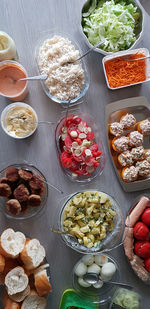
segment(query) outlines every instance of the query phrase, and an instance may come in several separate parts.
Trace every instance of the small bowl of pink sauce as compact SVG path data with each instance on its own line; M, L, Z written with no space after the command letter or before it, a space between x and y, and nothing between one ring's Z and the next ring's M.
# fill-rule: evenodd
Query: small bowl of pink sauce
M21 78L25 78L27 77L27 73L24 68L20 63L14 61L8 60L6 61L4 61L0 62L0 95L9 99L13 101L21 101L26 97L27 93L27 81L22 81L18 80Z

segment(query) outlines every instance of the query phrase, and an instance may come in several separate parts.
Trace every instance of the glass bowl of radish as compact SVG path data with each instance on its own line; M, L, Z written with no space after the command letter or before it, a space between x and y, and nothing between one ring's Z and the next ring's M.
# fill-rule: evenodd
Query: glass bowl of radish
M94 303L98 303L103 304L110 300L116 290L116 286L103 282L104 279L104 281L108 281L110 280L119 282L120 274L120 272L119 267L117 263L111 256L102 254L97 254L99 255L84 255L75 265L73 269L72 276L72 283L74 288L79 295L84 297ZM84 275L88 273L95 273L99 275L101 279L96 283L95 284L91 284L87 283L84 279Z
M95 178L96 176L101 174L104 168L105 162L105 152L102 140L100 134L100 128L95 122L91 115L86 114L78 112L68 114L67 118L61 118L58 123L55 132L55 140L58 157L61 167L65 175L69 177L70 180L82 183L83 182L88 182Z

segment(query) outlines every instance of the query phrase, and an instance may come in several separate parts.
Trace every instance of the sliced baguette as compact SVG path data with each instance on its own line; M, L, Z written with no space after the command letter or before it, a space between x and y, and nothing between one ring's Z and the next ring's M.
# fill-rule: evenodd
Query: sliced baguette
M5 257L17 258L19 255L19 254L23 249L24 248L26 239L23 233L19 232L15 232L14 230L9 228L10 229L6 229L2 234L0 238L0 253Z
M27 270L31 270L37 268L43 261L45 257L45 250L44 248L37 239L32 239L27 241L23 250L20 254L20 257L25 266L25 267Z
M21 309L21 305L19 303L15 302L9 298L9 297L6 291L5 291L2 298L2 304L4 309Z
M30 295L26 297L21 306L21 309L45 309L46 307L46 299L43 297L37 296L39 295L35 292L37 291L32 290L30 293Z
M19 293L23 291L27 288L28 282L29 281L28 277L25 273L23 268L19 266L14 268L10 271L9 271L5 278L5 283L7 290L9 296L14 294Z
M8 296L14 301L17 302L21 302L29 295L30 291L30 287L28 284L24 291Z
M51 292L51 285L49 281L49 277L47 275L46 267L47 269L49 266L49 264L45 264L39 267L39 268L35 270L34 275L34 282L36 290L39 296L44 296L49 293Z
M1 274L4 270L5 266L5 260L4 256L0 254L0 272Z

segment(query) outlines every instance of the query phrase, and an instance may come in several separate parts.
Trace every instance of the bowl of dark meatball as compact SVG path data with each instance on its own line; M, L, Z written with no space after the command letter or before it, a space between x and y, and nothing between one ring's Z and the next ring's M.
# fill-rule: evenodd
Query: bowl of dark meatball
M45 176L35 166L24 163L19 164L13 164L8 166L0 171L0 209L6 217L11 218L19 219L19 220L23 219L27 219L31 218L36 215L41 215L45 208L48 195L48 188Z

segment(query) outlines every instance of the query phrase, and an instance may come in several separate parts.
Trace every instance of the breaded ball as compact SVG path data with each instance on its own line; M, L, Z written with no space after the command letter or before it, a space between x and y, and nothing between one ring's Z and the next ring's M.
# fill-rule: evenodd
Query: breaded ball
M34 207L35 206L40 206L41 202L41 198L40 195L32 194L31 196L30 194L28 201L29 201L29 205Z
M29 183L31 190L32 194L35 194L40 195L44 194L44 190L45 190L44 184L42 178L37 174L38 175L33 175L33 177L31 181Z
M19 173L20 178L26 181L28 181L32 179L33 175L33 173L29 171L23 169L19 169L18 173Z
M7 169L5 173L6 177L10 182L14 182L18 180L19 178L18 169L14 168L15 167L11 167Z
M11 193L11 189L9 185L5 183L0 183L0 196L7 197L9 197L10 196L12 192Z
M18 200L14 199L10 199L6 204L6 205L8 212L14 215L18 215L21 211L21 206Z
M25 185L24 184L20 184L14 191L13 193L15 200L16 198L19 202L23 202L28 200L29 192Z

